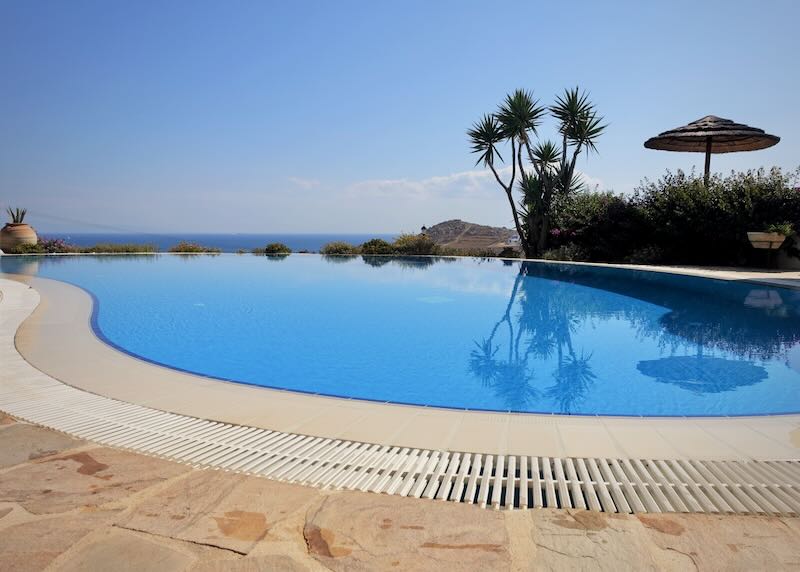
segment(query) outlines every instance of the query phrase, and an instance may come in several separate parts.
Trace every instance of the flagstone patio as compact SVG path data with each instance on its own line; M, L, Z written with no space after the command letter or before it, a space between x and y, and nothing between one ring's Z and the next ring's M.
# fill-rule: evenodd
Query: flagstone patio
M664 514L635 516L560 510L491 511L458 503L430 501L354 492L325 491L218 471L194 469L167 461L94 445L0 415L0 570L146 570L427 570L444 567L449 570L681 570L690 569L715 570L792 569L800 567L800 518Z

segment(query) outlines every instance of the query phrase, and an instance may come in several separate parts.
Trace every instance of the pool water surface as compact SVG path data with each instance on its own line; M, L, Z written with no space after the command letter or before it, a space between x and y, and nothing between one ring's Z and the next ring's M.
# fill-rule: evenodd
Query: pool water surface
M733 282L617 268L532 262L424 257L222 256L149 256L0 257L0 272L31 274L75 284L91 294L95 302L93 326L99 337L131 355L176 369L230 381L338 397L461 409L591 415L681 416L753 415L800 412L800 291L745 282Z

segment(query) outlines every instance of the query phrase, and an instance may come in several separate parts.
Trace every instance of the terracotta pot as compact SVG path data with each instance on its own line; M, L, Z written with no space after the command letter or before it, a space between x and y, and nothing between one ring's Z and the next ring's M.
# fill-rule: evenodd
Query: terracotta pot
M767 232L747 232L748 238L754 248L761 249L770 249L774 250L780 248L786 239L785 236L779 233Z
M14 252L17 247L24 244L30 244L34 245L38 243L38 238L36 232L30 225L23 223L7 223L0 231L0 249L7 253Z

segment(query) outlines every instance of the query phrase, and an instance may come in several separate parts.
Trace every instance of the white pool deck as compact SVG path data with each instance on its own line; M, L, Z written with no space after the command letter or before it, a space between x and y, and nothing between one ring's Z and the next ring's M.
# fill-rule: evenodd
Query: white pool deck
M707 487L749 486L748 481L774 481L775 488L764 503L743 497L735 512L795 512L800 505L800 415L711 418L667 418L597 417L477 412L387 404L293 393L213 380L148 363L116 350L97 338L90 327L92 300L87 293L73 286L42 278L0 275L0 364L0 410L16 414L66 432L120 446L142 443L136 450L158 454L188 450L193 454L173 458L201 465L210 459L226 458L219 441L203 441L204 447L159 445L155 452L133 433L142 428L127 423L124 438L110 439L121 430L107 427L94 418L71 419L86 408L121 417L177 414L198 423L218 422L225 425L211 425L234 435L283 435L303 451L333 451L342 458L380 456L402 464L373 483L382 492L417 492L424 496L430 487L412 480L428 470L427 482L460 483L459 498L481 489L479 478L493 458L501 478L521 479L523 462L525 477L551 472L596 471L595 459L602 473L620 474L619 484L647 489L640 479L668 483L672 472L687 487L680 473L708 477ZM771 273L709 269L659 268L655 270L799 287L800 272ZM609 495L597 493L604 510L681 510L680 499L638 497L609 488ZM547 496L554 486L578 486L593 479L573 478L554 475L550 487L535 488ZM528 470L530 464L546 461L546 472ZM286 467L282 474L302 474L302 467ZM349 479L342 465L339 476L324 474L343 482ZM304 455L299 463L308 469L310 456ZM434 486L430 495L449 496ZM719 510L739 502L733 498ZM177 424L175 415L163 418Z

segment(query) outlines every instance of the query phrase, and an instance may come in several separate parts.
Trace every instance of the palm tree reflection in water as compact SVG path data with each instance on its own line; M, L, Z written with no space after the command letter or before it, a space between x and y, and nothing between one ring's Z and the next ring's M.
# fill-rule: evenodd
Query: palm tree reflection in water
M590 300L576 300L574 296L567 295L566 289L557 282L544 288L538 281L524 280L527 274L526 265L522 265L517 276L504 313L487 338L475 343L470 358L470 371L505 404L509 410L536 410L535 403L544 399L552 401L560 413L571 414L596 379L590 365L591 353L577 352L572 344L572 335L583 316L578 315L577 308L589 309L582 302L592 305ZM535 373L529 362L546 363L556 354L556 367L551 373L553 384L540 391L533 384ZM504 344L495 340L506 329L508 333L507 351L500 352ZM519 300L519 313L512 317L512 311Z
M618 319L636 329L637 341L655 343L657 351L670 357L635 361L637 374L686 389L698 394L714 394L760 383L768 378L764 364L769 361L788 363L788 350L800 346L800 295L797 291L742 283L730 283L723 286L706 279L609 268L585 268L580 266L522 262L505 311L488 338L476 343L470 357L470 370L512 410L575 412L597 379L591 368L592 351L573 347L573 339L588 326L587 320ZM508 352L504 350L501 332L508 328ZM544 388L548 374L554 383ZM653 310L660 306L663 314Z

